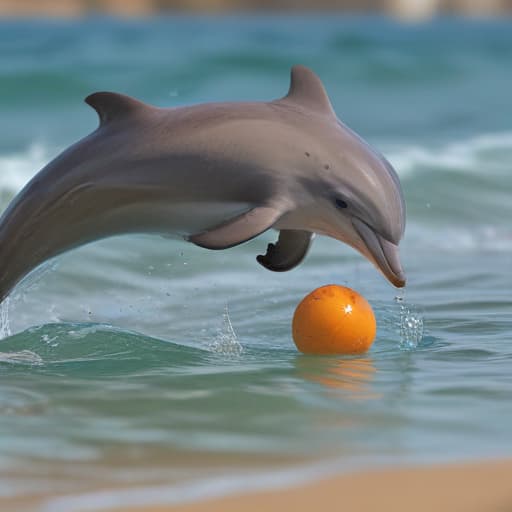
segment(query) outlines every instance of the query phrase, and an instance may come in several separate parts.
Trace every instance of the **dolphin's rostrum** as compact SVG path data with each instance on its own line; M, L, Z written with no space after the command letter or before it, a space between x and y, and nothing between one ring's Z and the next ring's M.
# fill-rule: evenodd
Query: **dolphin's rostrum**
M304 259L315 233L329 236L351 245L369 259L396 287L404 286L405 280L397 250L405 228L405 207L398 177L389 163L358 136L337 119L321 81L312 71L301 65L292 68L290 90L283 99L267 102L216 103L169 109L153 107L123 95L105 92L94 93L85 100L99 113L100 123L98 129L63 152L36 175L13 200L0 219L0 300L4 299L20 280L43 262L68 250L104 237L126 233L156 233L181 237L199 246L211 249L224 249L244 242L271 228L280 230L278 243L269 245L266 254L258 257L259 263L272 271L286 271L296 266Z

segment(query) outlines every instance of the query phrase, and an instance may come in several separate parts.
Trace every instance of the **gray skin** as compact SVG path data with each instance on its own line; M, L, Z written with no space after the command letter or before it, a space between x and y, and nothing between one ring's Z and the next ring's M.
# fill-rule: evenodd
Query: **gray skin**
M358 136L337 119L321 81L313 72L301 65L292 68L290 91L284 98L269 102L216 103L170 109L157 108L119 94L104 92L94 93L85 100L99 113L100 123L98 129L66 150L39 172L13 200L0 219L0 301L4 299L24 276L49 259L71 249L102 238L127 233L151 233L180 237L207 249L224 249L245 242L272 228L280 230L278 242L268 245L266 254L257 257L260 264L273 271L286 271L298 265L305 257L315 232L332 237L353 247L365 256L397 287L405 286L405 277L399 261L398 248L405 226L405 207L398 177L389 163Z

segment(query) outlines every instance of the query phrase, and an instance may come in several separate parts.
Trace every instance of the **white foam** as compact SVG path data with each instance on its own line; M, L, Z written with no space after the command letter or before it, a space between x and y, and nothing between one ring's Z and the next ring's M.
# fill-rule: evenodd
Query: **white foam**
M0 362L6 363L17 364L21 364L33 366L39 366L44 364L43 358L36 353L32 351L28 350L22 350L18 352L0 352Z
M445 226L447 227L419 225L418 223L409 225L406 234L405 244L413 246L426 246L432 249L439 249L448 252L466 252L477 251L508 252L512 251L512 231L509 227L501 226L486 225L465 227L463 226Z
M510 163L512 156L512 132L484 134L464 140L441 145L435 144L424 146L419 145L381 144L380 148L395 168L401 177L406 177L417 172L448 169L452 171L501 174L510 172Z
M8 296L4 301L0 303L0 340L7 337L11 335L10 323L9 318L9 310L10 300Z
M0 155L0 190L5 190L11 192L18 192L52 157L53 150L38 143L34 143L25 150L20 152L10 154Z

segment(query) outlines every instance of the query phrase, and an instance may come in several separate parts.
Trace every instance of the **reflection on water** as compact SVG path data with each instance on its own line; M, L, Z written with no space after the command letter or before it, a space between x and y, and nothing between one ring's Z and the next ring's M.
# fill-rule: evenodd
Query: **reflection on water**
M372 382L375 376L376 369L370 356L351 358L336 356L338 357L318 358L316 361L312 358L301 357L297 359L297 367L300 377L322 385L333 395L339 394L341 399L362 400L375 399L381 396L372 389Z

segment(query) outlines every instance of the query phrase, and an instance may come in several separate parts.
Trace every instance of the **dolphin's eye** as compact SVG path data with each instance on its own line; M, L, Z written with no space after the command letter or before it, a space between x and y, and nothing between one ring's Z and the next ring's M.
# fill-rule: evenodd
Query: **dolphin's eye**
M337 207L338 208L342 209L346 209L348 206L348 204L343 200L338 198L334 200Z

